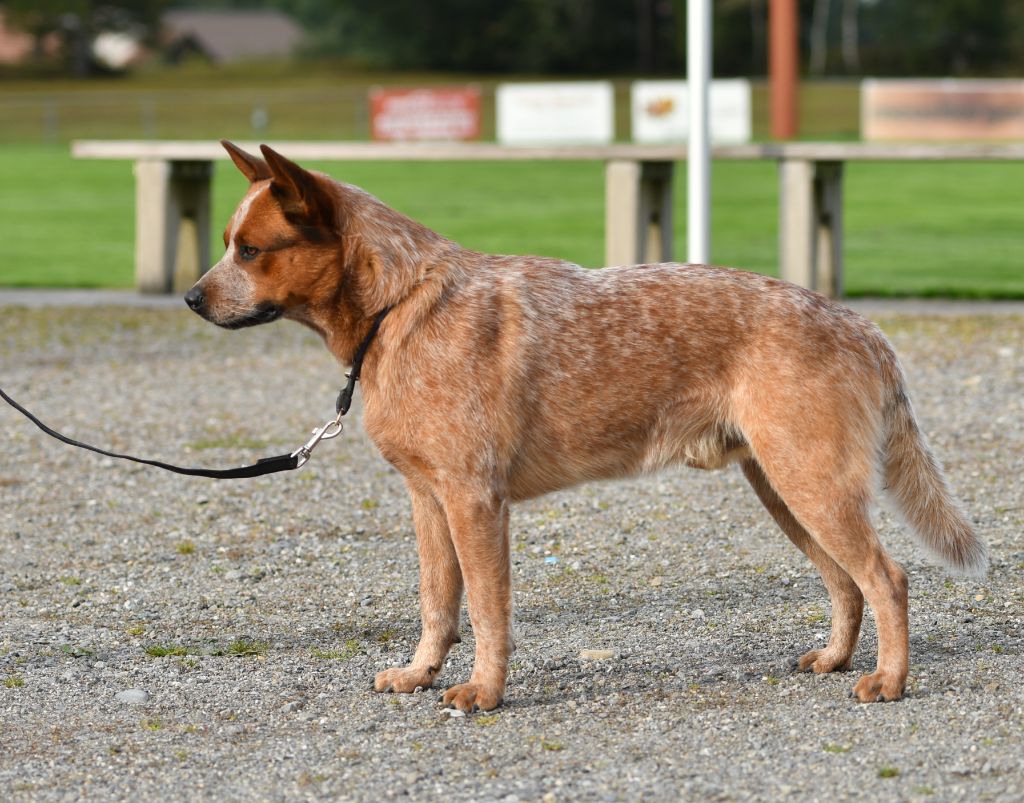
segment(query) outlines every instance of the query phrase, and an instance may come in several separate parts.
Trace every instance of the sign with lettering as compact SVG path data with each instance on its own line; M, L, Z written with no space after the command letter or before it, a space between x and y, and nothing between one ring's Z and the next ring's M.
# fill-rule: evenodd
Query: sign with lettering
M864 140L999 140L1024 139L1024 80L972 80L952 79L930 80L872 80L863 81L861 87L861 133Z
M375 88L370 91L371 125L372 139L384 141L446 141L479 139L481 130L480 93L476 87L447 87L443 88L417 88L409 89Z
M569 144L608 144L614 139L614 89L609 81L587 82L501 84L496 92L497 138L502 144L517 145Z
M635 142L647 144L685 142L688 137L688 90L686 81L659 80L633 82L631 89L632 137ZM751 138L751 89L749 81L741 79L713 80L709 88L710 134L712 142L723 144L736 144L749 142Z

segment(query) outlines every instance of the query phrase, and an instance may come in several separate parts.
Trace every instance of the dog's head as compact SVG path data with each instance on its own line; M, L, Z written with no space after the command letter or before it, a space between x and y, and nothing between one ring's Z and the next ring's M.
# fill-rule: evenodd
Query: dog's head
M205 319L225 328L238 328L270 322L305 307L327 275L337 271L342 235L336 187L328 178L306 170L265 146L261 146L263 160L226 141L221 141L234 163L251 184L224 231L225 255L185 294L185 302Z

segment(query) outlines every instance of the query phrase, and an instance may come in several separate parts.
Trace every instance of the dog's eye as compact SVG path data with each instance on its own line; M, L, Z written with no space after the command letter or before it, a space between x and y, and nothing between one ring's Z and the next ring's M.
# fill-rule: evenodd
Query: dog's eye
M260 254L260 249L250 245L243 245L239 247L239 252L243 260L250 261Z

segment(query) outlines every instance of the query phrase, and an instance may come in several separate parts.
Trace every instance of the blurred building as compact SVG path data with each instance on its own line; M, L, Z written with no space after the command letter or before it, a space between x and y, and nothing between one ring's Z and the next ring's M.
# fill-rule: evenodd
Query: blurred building
M270 10L187 10L170 10L163 15L161 36L166 54L171 61L179 61L190 56L198 55L217 63L227 63L266 58L286 58L292 55L303 39L303 32L294 20L282 12Z

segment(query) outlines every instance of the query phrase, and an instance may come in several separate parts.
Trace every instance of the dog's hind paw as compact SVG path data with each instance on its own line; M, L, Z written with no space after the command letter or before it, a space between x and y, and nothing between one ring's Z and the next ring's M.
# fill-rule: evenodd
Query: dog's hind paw
M482 684L470 682L456 685L448 689L442 696L442 701L447 707L459 709L467 713L472 713L478 710L486 711L494 709L502 703L503 689L496 690Z
M382 671L376 675L374 683L374 691L384 693L410 693L430 687L436 674L436 669L432 667L422 668L410 666L403 668L393 668Z
M792 672L801 672L812 671L817 674L841 671L847 671L851 668L852 656L846 655L840 655L827 649L820 650L811 650L799 658L792 659L789 665Z

